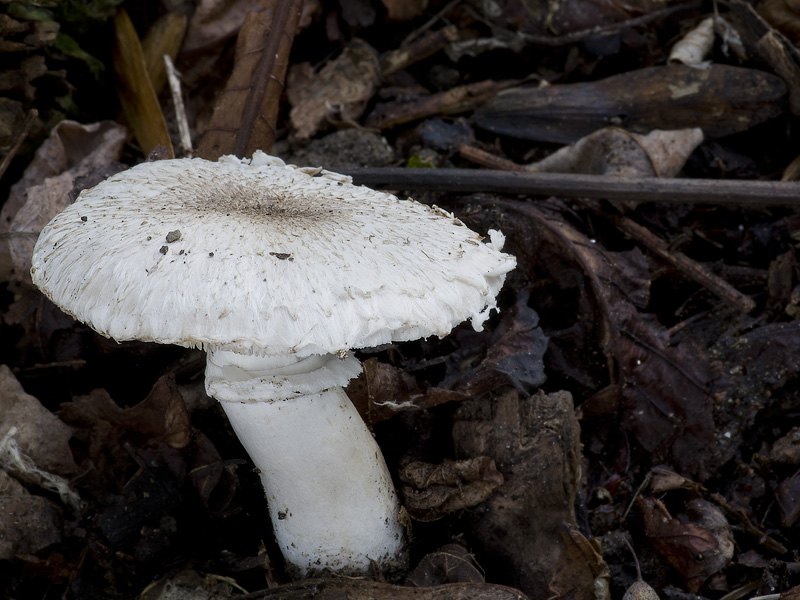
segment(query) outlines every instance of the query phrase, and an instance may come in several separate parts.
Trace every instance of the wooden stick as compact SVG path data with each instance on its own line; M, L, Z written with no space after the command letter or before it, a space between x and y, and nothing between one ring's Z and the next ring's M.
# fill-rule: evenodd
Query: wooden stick
M666 242L641 225L622 215L613 218L618 229L631 238L640 243L653 253L707 289L715 294L727 304L745 313L750 313L757 305L753 299L737 290L732 286L709 270L703 265L693 260L681 252L674 252L670 250Z
M353 168L336 171L353 177L354 183L371 187L394 189L464 192L488 192L548 196L598 198L644 202L690 203L753 206L757 207L782 206L800 207L800 183L775 181L644 178L630 178L617 176L514 172L492 170L460 169Z

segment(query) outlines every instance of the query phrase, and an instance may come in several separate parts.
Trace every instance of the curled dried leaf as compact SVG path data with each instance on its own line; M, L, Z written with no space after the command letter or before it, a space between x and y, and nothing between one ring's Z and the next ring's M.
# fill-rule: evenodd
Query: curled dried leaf
M477 457L470 459L455 461L448 460L439 465L435 465L418 461L409 464L400 471L400 479L405 485L401 489L407 509L413 518L422 521L430 521L438 519L449 513L479 504L488 498L494 489L503 483L503 476L497 469L493 460L487 457Z
M714 17L707 17L700 22L695 28L690 31L680 40L676 43L671 51L668 59L670 63L681 63L691 67L705 69L710 67L710 61L706 61L705 58L709 53L713 46L715 37L714 24Z

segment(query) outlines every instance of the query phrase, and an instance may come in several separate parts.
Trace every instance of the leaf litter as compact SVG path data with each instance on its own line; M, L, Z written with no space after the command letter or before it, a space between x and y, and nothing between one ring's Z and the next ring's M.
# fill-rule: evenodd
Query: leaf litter
M594 598L621 597L634 581L645 581L661 598L739 598L771 592L790 599L800 585L791 542L800 510L800 445L797 441L800 289L797 253L800 225L792 210L778 206L670 205L627 200L501 196L475 190L472 194L420 192L416 199L442 205L478 231L500 228L519 263L499 300L501 309L481 334L462 326L447 337L362 351L363 373L347 390L377 435L410 512L412 570L404 584L339 580L287 583L264 514L264 499L246 456L202 389L198 353L109 343L62 315L25 283L25 250L3 251L0 306L1 357L43 416L33 430L10 412L20 391L3 392L0 429L26 469L59 478L80 500L66 504L56 491L5 463L0 473L2 592L11 597L166 597L169 589L190 589L198 597L294 597ZM705 25L703 52L709 70L665 64L672 44L710 16L697 4L502 3L388 2L296 3L210 0L182 10L188 33L165 27L158 47L176 47L193 135L212 155L254 143L283 156L307 156L315 164L340 168L410 164L450 169L483 160L511 168L598 176L646 185L655 177L793 178L794 133L787 125L796 106L797 55L779 31L794 35L792 13L776 2L763 2L758 13L733 1L712 41ZM104 95L93 126L59 125L34 160L30 158L50 130L38 116L25 128L21 99L54 120L54 97L65 108L69 80L80 93L93 79L53 51L55 23L92 51L96 48L58 12L20 13L2 21L12 43L0 47L20 76L3 93L7 127L0 140L17 155L2 183L20 182L4 200L0 242L22 248L53 212L115 169L144 160L152 143L125 140L116 101ZM261 46L276 8L295 12L296 34L284 27L280 62L265 61ZM94 28L119 10L109 1L83 17ZM135 36L155 22L152 14L131 10ZM258 107L257 127L239 131L247 107ZM621 536L630 540L642 562L637 578ZM760 63L731 51L736 35ZM361 47L368 70L344 65ZM130 81L153 76L117 64Z

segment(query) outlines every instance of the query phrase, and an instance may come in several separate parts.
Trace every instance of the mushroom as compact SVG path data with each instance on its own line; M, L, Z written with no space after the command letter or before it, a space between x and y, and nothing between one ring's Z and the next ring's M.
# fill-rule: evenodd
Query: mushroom
M261 474L276 538L292 575L303 577L325 568L342 573L365 573L373 562L385 569L404 561L404 542L397 496L378 445L341 387L360 373L360 364L350 350L449 333L455 325L467 319L480 330L515 259L501 252L504 236L493 230L488 243L447 211L351 184L350 178L324 170L293 167L259 151L249 160L223 156L217 163L195 158L143 163L82 192L76 201L45 226L34 249L31 272L33 281L59 308L116 341L141 340L206 349L206 391L221 404L241 442Z

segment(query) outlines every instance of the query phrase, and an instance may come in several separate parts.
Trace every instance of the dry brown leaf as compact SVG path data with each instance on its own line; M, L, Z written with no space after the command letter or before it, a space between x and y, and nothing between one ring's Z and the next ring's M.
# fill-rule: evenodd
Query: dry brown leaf
M670 344L666 329L636 310L648 302L650 281L647 263L641 253L612 253L595 244L563 218L552 215L546 216L528 203L501 202L515 214L526 215L517 229L510 219L506 231L510 243L528 253L537 253L531 264L548 264L551 276L558 285L568 288L582 285L581 295L592 299L578 305L583 312L576 317L576 335L589 335L589 341L573 340L577 344L599 344L608 358L611 380L625 383L617 388L623 411L624 423L636 436L642 446L657 456L670 453L675 466L704 480L731 456L721 454L719 445L713 444L715 429L710 364L707 350L687 343L676 345ZM588 370L600 365L587 364L586 351L569 356L571 368Z
M651 491L656 494L663 494L664 492L677 490L681 489L685 490L700 491L701 485L685 477L680 475L668 467L662 466L657 466L652 468L648 475L649 479L649 486Z
M387 11L387 19L391 21L407 21L418 17L424 13L429 3L429 0L380 0Z
M484 581L484 577L477 567L473 556L463 546L453 543L441 547L435 551L424 556L417 566L411 572L406 579L405 585L420 587L428 587L450 583L479 583Z
M756 5L756 9L761 16L771 25L783 34L794 44L800 43L800 0L764 0Z
M714 22L714 17L708 17L703 20L674 45L668 57L668 62L673 63L677 62L695 68L706 68L710 67L710 61L704 60L713 47L715 37Z
M0 432L0 440L13 428L17 430L13 436L21 452L31 458L37 467L56 474L65 475L74 475L78 469L73 457L69 444L72 433L71 428L49 411L34 397L26 393L9 368L0 364Z
M104 422L120 430L116 435L120 436L123 431L128 435L143 439L145 444L154 445L162 443L172 448L180 449L186 447L191 440L193 431L190 418L180 393L172 377L165 375L157 380L147 397L141 402L130 408L120 408L111 398L105 390L95 390L87 396L80 396L62 405L60 416L75 428L85 429L90 438L95 432L105 428L97 426L99 422ZM98 440L100 444L92 444L95 452L102 453L102 440Z
M401 488L405 507L412 517L420 521L431 521L439 519L450 513L477 505L486 500L496 488L503 483L503 476L497 469L493 460L488 457L476 457L457 461L447 460L437 465L417 461L410 463L401 469L399 476L404 485Z
M319 131L325 129L333 119L347 123L358 121L366 106L377 90L381 80L381 73L377 52L366 42L356 39L349 43L341 54L316 71L307 63L296 64L290 69L287 82L287 93L291 107L290 118L294 130L293 135L300 140L307 140Z
M167 80L166 70L163 56L167 55L174 61L180 49L187 20L185 16L171 12L163 15L149 28L142 41L142 48L147 66L147 70L154 90L157 96L160 94Z
M0 239L0 281L11 280L29 280L30 257L38 234L47 222L66 207L74 198L70 196L76 182L85 181L96 172L101 179L120 169L108 169L119 157L125 142L126 132L124 127L111 121L83 125L73 121L61 121L51 132L49 137L39 148L20 181L13 185L8 198L0 211L0 233L7 232L12 233L7 242ZM90 181L85 186L93 185L97 181Z
M290 1L278 2L273 0L263 3L266 9L247 14L238 38L234 68L216 105L210 122L199 143L196 155L213 161L223 155L232 154L241 157L251 156L258 149L269 152L275 139L275 126L283 84L288 66L289 54L300 15L298 3Z
M691 500L686 507L688 520L684 521L673 517L659 500L648 496L639 496L636 501L643 515L646 534L657 551L685 578L687 587L691 593L696 593L704 581L727 566L733 555L734 546L733 537L726 519L720 510L709 502L699 499Z
M378 104L370 113L364 122L367 127L381 129L387 129L417 120L436 115L453 115L473 110L486 102L500 91L516 84L516 81L503 81L486 80L454 87L438 93L429 94L410 100L403 98Z
M128 15L124 9L119 9L114 18L115 42L113 56L114 69L117 77L118 93L126 118L145 156L149 156L155 150L160 147L166 148L166 158L174 158L174 153L164 117L149 75L146 61L139 38Z
M550 172L611 175L634 177L674 177L680 172L689 156L703 141L703 131L697 128L672 131L655 130L645 135L635 134L616 127L608 127L599 130L570 145L558 150L544 159L526 166L526 170L534 172Z
M774 73L781 77L788 89L789 107L791 112L796 115L800 113L800 52L785 36L770 25L756 10L750 3L743 0L731 0L729 7L737 23L737 30L741 35L742 40L749 51L757 55L759 59L766 63Z
M775 498L780 509L782 525L786 527L792 527L800 517L800 473L797 473L785 479L779 484L775 490Z
M769 453L770 460L779 464L796 465L800 465L800 427L794 427L782 437L775 441Z
M23 489L20 493L0 495L0 560L18 559L36 561L35 554L56 543L61 542L62 528L62 520L59 510L53 503L42 497L32 495ZM0 486L3 478L8 476L0 470Z
M608 567L603 559L601 550L597 542L586 538L572 526L564 524L562 531L562 537L564 544L554 569L553 575L549 583L549 589L555 595L549 600L607 600L610 596L609 586L610 574Z
M187 31L181 52L193 52L206 50L236 35L241 28L248 13L266 10L264 5L270 3L259 0L201 0L188 22Z

